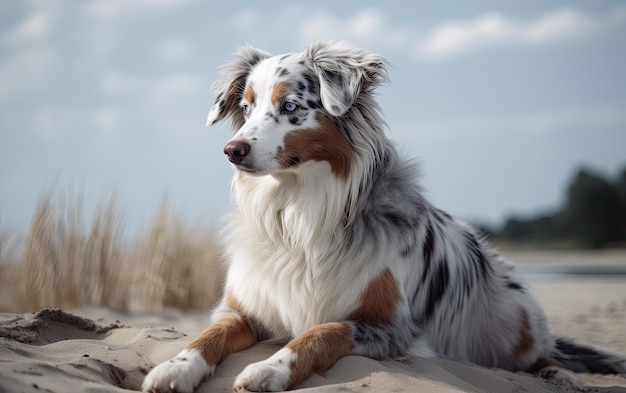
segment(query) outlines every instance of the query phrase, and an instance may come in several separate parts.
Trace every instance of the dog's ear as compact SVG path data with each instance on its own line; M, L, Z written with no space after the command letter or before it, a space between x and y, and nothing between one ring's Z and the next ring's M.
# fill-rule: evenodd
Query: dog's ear
M357 99L360 93L370 91L388 80L388 75L386 67L389 63L386 59L379 55L356 48L346 42L319 42L311 45L305 55L311 62L320 82L320 95L323 107L332 115L339 116L347 112Z
M245 87L246 79L253 67L262 60L271 56L271 54L247 45L240 48L234 55L234 61L223 66L219 76L212 86L212 90L216 98L214 104L209 112L206 125L209 126L229 116L234 130L241 127L245 121L243 113L239 106L240 101Z

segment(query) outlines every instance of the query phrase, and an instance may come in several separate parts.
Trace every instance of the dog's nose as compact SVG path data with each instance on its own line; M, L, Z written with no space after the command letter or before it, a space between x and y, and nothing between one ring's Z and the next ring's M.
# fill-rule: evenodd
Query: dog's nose
M245 156L249 154L250 149L250 145L243 141L239 140L239 141L235 140L230 142L226 145L224 149L224 153L228 156L229 161L235 164L240 164Z

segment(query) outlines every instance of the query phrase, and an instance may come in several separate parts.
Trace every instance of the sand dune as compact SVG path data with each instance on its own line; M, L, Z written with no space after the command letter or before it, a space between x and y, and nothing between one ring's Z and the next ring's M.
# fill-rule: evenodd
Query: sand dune
M29 314L0 314L0 392L117 392L138 390L145 374L151 367L176 353L202 330L208 320L206 312L167 311L158 313L127 314L110 309L94 307L74 310L70 313L55 309L48 309ZM531 375L484 368L443 359L431 360L416 358L380 361L357 356L349 356L342 359L323 376L315 375L298 387L304 392L377 392L382 391L405 392L563 392L569 390L551 384ZM575 338L578 342L595 345L626 355L626 286L623 280L546 280L532 283L546 309L556 333ZM234 377L249 363L269 356L279 347L260 344L249 350L229 356L218 368L214 376L199 387L197 392L230 392ZM593 392L626 392L626 376L581 375Z

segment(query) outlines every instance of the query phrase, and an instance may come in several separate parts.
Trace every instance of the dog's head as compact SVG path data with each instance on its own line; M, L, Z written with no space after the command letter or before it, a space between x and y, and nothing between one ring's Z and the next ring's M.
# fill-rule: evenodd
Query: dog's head
M349 121L361 97L386 80L385 59L379 56L339 42L313 44L305 52L277 56L246 46L238 51L234 62L225 66L220 76L213 86L216 99L207 119L207 126L226 118L230 119L235 133L223 150L238 170L253 174L264 175L297 170L307 163L327 162L336 177L345 178L349 171L354 150L349 133L342 125L342 121Z

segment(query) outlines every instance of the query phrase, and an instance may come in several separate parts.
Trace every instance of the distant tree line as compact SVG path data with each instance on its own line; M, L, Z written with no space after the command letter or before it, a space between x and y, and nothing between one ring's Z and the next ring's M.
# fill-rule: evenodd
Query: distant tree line
M564 204L559 210L542 214L530 218L510 217L499 230L487 229L491 234L491 239L518 243L574 244L579 247L598 248L614 244L626 245L626 168L614 179L607 178L602 175L587 168L582 168L576 173L567 186Z

